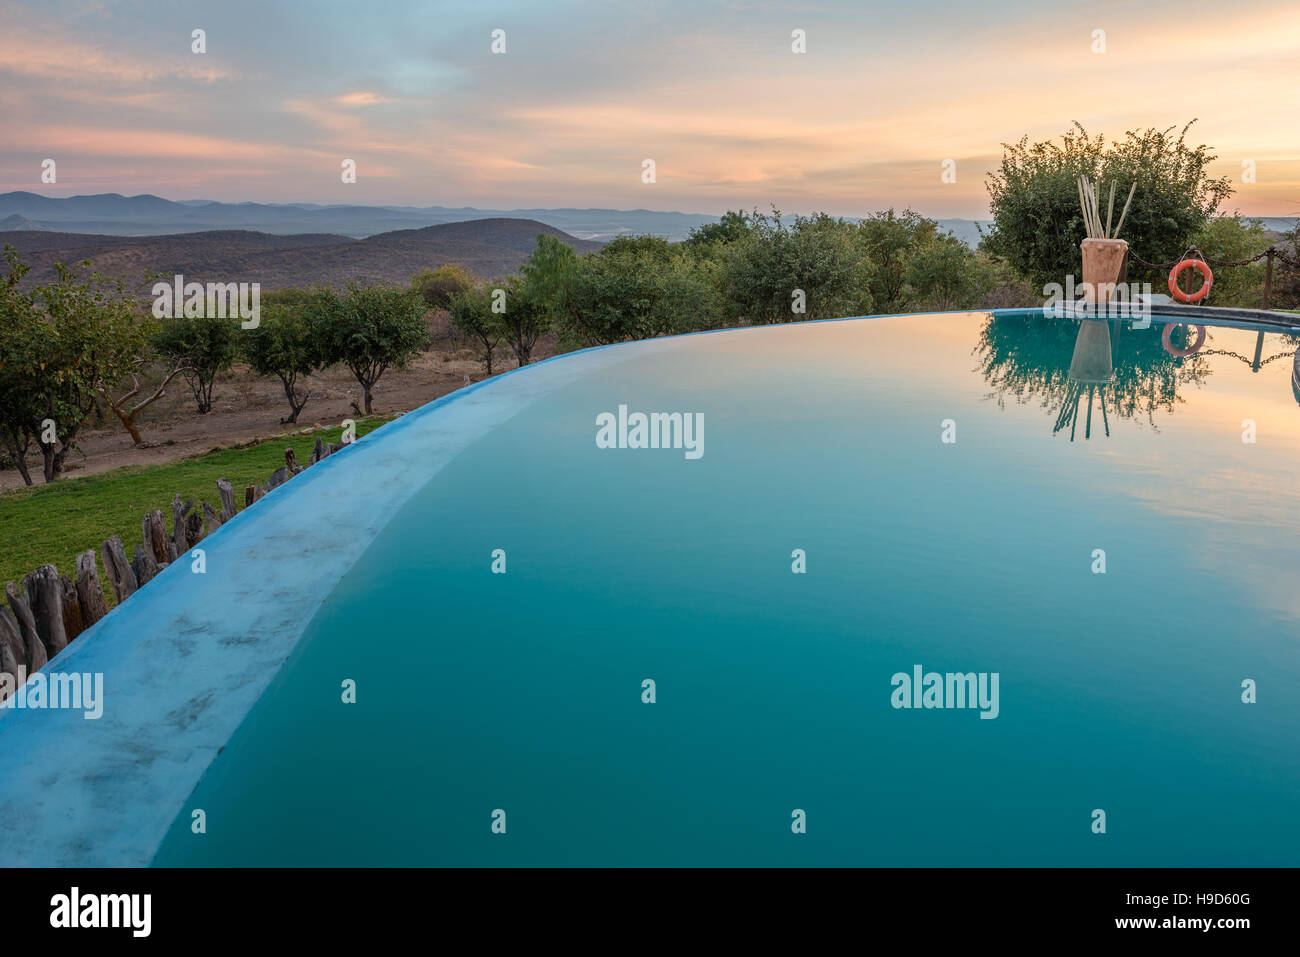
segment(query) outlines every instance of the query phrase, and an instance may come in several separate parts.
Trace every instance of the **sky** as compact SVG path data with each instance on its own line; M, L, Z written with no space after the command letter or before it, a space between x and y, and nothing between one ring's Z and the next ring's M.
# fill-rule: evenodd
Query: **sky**
M500 208L607 207L709 213L753 207L854 216L889 207L911 207L936 218L987 216L986 175L998 165L1003 142L1057 137L1075 122L1112 137L1134 128L1180 126L1195 117L1190 140L1215 148L1214 174L1232 176L1237 191L1224 209L1252 215L1300 216L1300 17L1295 0L1024 2L798 2L667 0L408 2L116 2L109 0L0 1L0 191L25 190L51 196L112 192L190 199ZM55 159L56 183L41 182L44 159ZM206 53L192 52L195 29L205 31ZM356 182L342 182L345 159L356 162ZM793 52L794 30L805 31L806 53ZM505 53L492 52L494 30L504 31ZM644 161L654 160L654 182L645 182Z

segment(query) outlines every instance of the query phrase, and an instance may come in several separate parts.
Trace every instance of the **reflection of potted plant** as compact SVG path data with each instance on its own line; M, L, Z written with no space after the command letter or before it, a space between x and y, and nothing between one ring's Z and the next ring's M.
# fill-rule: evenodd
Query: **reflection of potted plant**
M1116 285L1128 247L1126 241L1116 238L1124 221L1136 187L1136 181L1132 186L1118 222L1111 230L1115 196L1115 183L1111 183L1107 211L1104 224L1102 220L1100 198L1095 187L1086 176L1079 176L1078 187L1087 236L1081 243L1083 268L1084 300L1090 304L1109 301Z
M1109 323L1105 321L1086 319L1081 321L1068 374L1071 380L1087 384L1106 384L1113 378L1113 365Z

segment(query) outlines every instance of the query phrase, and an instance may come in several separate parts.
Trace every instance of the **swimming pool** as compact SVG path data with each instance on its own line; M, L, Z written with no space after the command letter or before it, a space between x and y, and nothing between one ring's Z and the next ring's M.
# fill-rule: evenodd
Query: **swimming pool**
M54 712L10 712L0 719L0 746L10 757L0 807L21 815L33 839L10 862L190 865L1294 865L1299 863L1300 597L1300 395L1293 390L1297 336L1278 327L1211 327L1199 353L1181 328L1047 319L1037 312L1003 311L770 326L591 349L496 378L406 416L302 474L207 539L206 575L177 564L66 652L61 669L105 672L105 716L95 723Z

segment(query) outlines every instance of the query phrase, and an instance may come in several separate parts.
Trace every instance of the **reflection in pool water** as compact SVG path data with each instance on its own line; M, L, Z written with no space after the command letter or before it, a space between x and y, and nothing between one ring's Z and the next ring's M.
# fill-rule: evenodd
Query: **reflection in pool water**
M1205 327L1157 320L1146 328L1121 320L1045 321L1034 313L989 316L976 345L983 372L1001 402L1010 397L1022 402L1035 395L1057 412L1054 431L1068 430L1072 442L1076 437L1081 408L1084 415L1083 438L1091 438L1094 407L1106 435L1110 434L1110 416L1141 417L1154 426L1157 412L1173 412L1180 388L1199 387L1210 372L1212 356L1235 358L1256 373L1271 362L1291 358L1300 371L1300 334L1222 328L1209 335ZM1253 344L1253 354L1207 346L1216 336L1230 339L1234 346ZM1295 399L1300 404L1299 370L1292 376ZM1266 338L1272 340L1273 353L1265 355Z

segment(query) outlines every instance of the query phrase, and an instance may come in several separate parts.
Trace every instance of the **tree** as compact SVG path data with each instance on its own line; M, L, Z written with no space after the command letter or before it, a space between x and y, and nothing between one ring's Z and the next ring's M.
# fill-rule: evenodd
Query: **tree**
M971 308L995 286L994 275L989 263L982 259L962 241L950 234L941 234L915 252L910 258L905 275L905 282L909 307L938 311Z
M138 356L137 305L126 294L121 283L106 280L96 272L86 273L89 261L70 267L57 262L55 281L22 293L16 288L26 270L10 247L5 250L9 273L0 289L0 436L27 484L32 484L24 456L34 443L42 454L44 481L53 482L63 471L67 455L75 448L75 438L94 406L100 389L107 383L116 383L130 372Z
M274 375L280 379L290 410L289 416L281 419L281 424L294 424L310 397L308 390L298 388L299 380L312 374L321 364L321 354L309 315L317 294L301 290L285 290L265 294L261 300L260 322L256 327L242 332L242 352L244 359L256 374L264 376Z
M352 282L345 297L327 289L314 297L311 322L323 365L341 363L347 366L363 389L365 415L373 411L373 387L388 368L403 368L429 342L429 333L424 321L425 301L413 290Z
M1229 177L1211 178L1207 169L1216 157L1205 145L1190 147L1185 140L1191 122L1175 136L1172 128L1127 132L1124 138L1108 145L1102 136L1093 137L1077 122L1060 140L1029 143L1027 136L1014 144L1004 144L1001 165L987 180L994 223L980 246L989 253L1005 259L1036 283L1061 282L1066 275L1080 273L1080 243L1086 234L1076 186L1078 175L1087 175L1105 191L1114 182L1117 194L1125 197L1131 184L1138 184L1121 234L1135 254L1150 262L1166 262L1179 256L1233 191ZM1153 282L1164 278L1131 265L1128 279L1145 278Z
M450 309L452 299L456 294L468 291L477 285L476 278L461 265L450 264L434 269L425 269L412 278L412 288L418 292L429 307L437 309Z
M40 418L39 395L32 387L31 370L40 366L41 333L37 327L36 310L30 294L18 291L18 284L29 268L18 261L14 248L7 244L4 251L8 272L0 286L0 441L26 484L33 485L26 459L32 443L38 434L33 431L33 426Z
M692 251L706 255L713 255L718 247L733 243L749 235L753 227L749 214L742 210L725 212L719 221L692 228L683 246Z
M450 317L453 325L477 344L480 351L479 359L483 362L486 375L491 376L493 372L492 362L494 353L501 340L502 331L492 311L490 295L486 289L475 287L454 294L450 301Z
M719 279L724 306L733 319L755 323L766 323L831 318L860 314L870 309L869 266L858 243L856 226L823 213L808 217L796 216L788 228L776 209L771 216L754 213L751 230L722 249Z
M514 353L519 366L528 365L537 340L551 328L551 308L543 297L524 278L514 278L504 286L503 309L495 315L502 337Z
M897 215L892 208L864 218L858 224L858 232L870 270L869 288L874 311L886 314L896 314L906 311L909 303L908 280L913 261L920 252L939 240L940 234L938 223L908 209Z
M1246 260L1268 249L1270 245L1269 234L1262 221L1255 219L1243 219L1238 213L1233 215L1212 217L1194 236L1191 243L1209 258L1230 262ZM1212 305L1258 308L1261 304L1262 288L1266 267L1262 260L1249 265L1215 268L1213 286L1208 302ZM1189 288L1195 288L1200 279L1195 279Z
M1284 242L1280 251L1286 258L1279 258L1275 264L1275 274L1271 292L1270 309L1300 309L1300 267L1293 264L1300 260L1300 221L1291 230L1283 234ZM1300 402L1300 391L1296 399ZM1300 390L1300 381L1296 387Z
M182 314L162 320L157 334L156 345L159 352L181 366L181 371L194 396L198 414L206 414L212 410L214 384L217 375L231 368L238 354L238 334L237 319L212 316L186 316Z
M529 258L520 269L519 276L533 302L539 304L554 324L566 310L578 268L578 259L572 248L554 236L541 233Z
M716 265L675 248L666 256L654 247L628 245L612 252L607 248L580 258L563 302L559 326L561 341L567 346L590 346L695 331L720 324L723 315L716 288Z
M116 387L101 380L94 385L100 399L117 417L137 447L145 445L136 420L146 408L165 396L167 387L175 377L189 370L183 359L173 359L169 369L158 384L150 391L142 385L140 377L145 366L149 365L154 357L152 351L152 343L157 335L143 327L127 346L136 357L131 362L131 368L128 373L133 385L124 393L115 395ZM143 389L145 396L133 405L131 401L141 394ZM142 321L141 326L146 327L147 323Z

